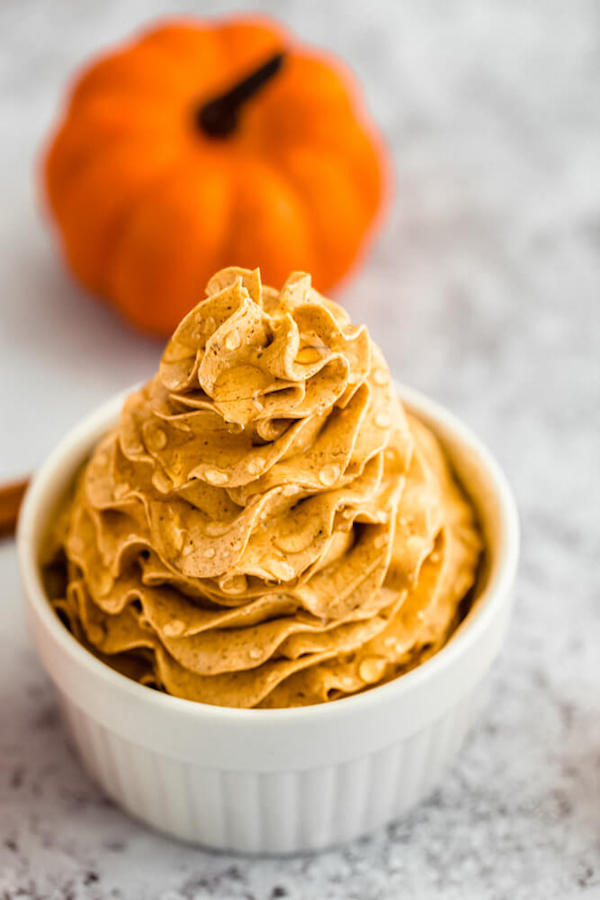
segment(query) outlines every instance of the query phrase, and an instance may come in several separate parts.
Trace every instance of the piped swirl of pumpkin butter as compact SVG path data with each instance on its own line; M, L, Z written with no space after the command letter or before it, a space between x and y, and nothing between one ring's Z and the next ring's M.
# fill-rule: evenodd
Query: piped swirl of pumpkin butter
M100 657L132 677L181 697L217 705L279 707L317 703L351 694L391 678L416 665L444 644L456 623L459 604L473 582L481 546L471 507L454 481L438 441L421 423L407 416L394 393L387 365L364 327L354 327L342 309L313 290L308 274L292 273L280 292L261 285L259 272L230 268L217 273L207 286L207 297L182 321L166 347L156 378L126 400L118 427L102 440L83 470L54 542L63 548L68 567L66 588L53 601L76 635Z

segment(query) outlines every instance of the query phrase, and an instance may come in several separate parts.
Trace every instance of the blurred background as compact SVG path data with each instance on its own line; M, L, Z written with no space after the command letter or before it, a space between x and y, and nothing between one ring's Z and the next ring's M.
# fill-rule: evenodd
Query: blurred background
M54 238L41 212L38 167L41 148L57 118L73 70L156 17L186 11L208 16L259 8L282 19L301 39L339 54L357 74L368 104L392 151L396 190L391 213L367 261L337 295L357 320L366 320L398 377L440 397L468 416L476 408L478 428L491 437L503 416L524 417L522 396L534 391L548 416L565 405L567 387L577 380L579 402L585 403L586 379L579 360L595 336L592 320L583 329L584 309L597 292L600 182L597 176L600 109L597 98L599 9L594 2L477 2L373 3L368 10L359 2L196 3L187 5L141 0L89 2L3 0L0 11L3 40L2 73L1 241L4 249L1 356L7 390L2 392L2 418L9 423L0 451L1 474L34 466L74 419L111 392L151 373L161 346L133 335L107 308L86 302L60 263ZM564 359L557 358L557 346L574 330L580 332ZM514 448L508 437L502 451L521 453L521 437Z
M150 0L4 0L0 6L0 239L2 250L0 341L0 479L14 478L34 468L71 424L108 395L152 374L163 342L137 335L106 307L87 300L59 262L53 237L40 209L37 168L42 143L56 117L73 69L159 15L186 13L208 16L259 8L286 23L301 39L337 54L353 68L392 155L396 191L387 219L363 264L335 295L357 322L366 321L396 377L445 403L477 431L498 456L515 489L523 521L523 550L515 619L501 665L494 675L492 703L446 787L408 821L345 852L305 863L246 863L232 875L230 863L146 834L109 807L66 754L61 730L53 719L46 725L43 760L31 723L52 703L22 630L11 546L1 548L8 611L0 626L0 777L0 805L7 837L0 851L0 892L31 882L42 892L70 880L86 896L114 896L128 882L131 897L396 897L409 890L414 897L568 897L600 890L598 819L600 783L600 723L598 695L600 507L599 443L600 377L600 8L596 0L469 0L409 2L340 0L169 3ZM10 776L22 756L39 787L9 787ZM51 821L61 824L63 844L50 860L46 847ZM85 866L106 885L106 893L84 893ZM214 887L183 891L199 866ZM20 829L26 837L21 858L7 844ZM108 848L111 839L127 851L116 869ZM43 780L47 765L53 766L53 786ZM141 869L145 894L131 873Z

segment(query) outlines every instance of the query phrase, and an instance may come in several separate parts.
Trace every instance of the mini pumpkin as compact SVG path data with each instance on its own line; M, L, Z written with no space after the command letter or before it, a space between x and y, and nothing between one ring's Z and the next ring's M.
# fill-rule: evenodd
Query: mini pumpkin
M354 82L338 63L298 45L281 27L265 19L239 18L215 23L183 22L163 23L124 48L103 57L83 73L74 85L63 121L53 139L44 162L47 197L59 229L66 258L78 279L92 292L107 299L141 330L158 335L168 334L197 301L211 273L230 264L251 268L260 266L266 282L280 284L291 269L311 271L317 288L329 291L352 266L381 205L386 157L357 96Z

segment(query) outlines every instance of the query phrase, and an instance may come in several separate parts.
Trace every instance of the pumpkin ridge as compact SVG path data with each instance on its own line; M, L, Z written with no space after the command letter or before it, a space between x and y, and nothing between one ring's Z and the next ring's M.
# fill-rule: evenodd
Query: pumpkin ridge
M109 257L113 243L112 231L119 228L119 223L127 214L127 208L132 202L136 202L138 197L152 189L169 168L175 167L181 162L179 157L163 160L152 173L147 176L142 183L138 183L132 191L130 184L128 193L121 193L118 208L109 215L99 228L103 236L97 235L94 247L90 248L96 254L96 262L93 276L89 270L84 274L86 267L81 267L79 251L68 248L77 247L77 241L69 238L71 230L67 229L65 245L69 255L86 285L96 292L106 291L106 261ZM84 201L76 198L83 190L86 169L80 169L78 174L79 178L79 185L71 183L70 188L64 190L65 196L71 191L70 207L65 208L56 216L61 221L70 221L73 217L73 206L81 207ZM87 167L89 176L93 158ZM112 185L112 193L116 192Z
M140 205L146 199L148 192L155 189L167 180L170 175L175 171L179 160L174 160L170 165L150 178L148 182L136 192L135 196L131 196L126 208L119 217L118 228L112 236L112 253L107 256L112 256L113 262L118 252L118 245L129 222L136 212ZM107 266L106 277L106 291L110 282L110 266ZM118 299L114 295L113 299Z
M129 231L142 211L143 205L147 200L147 192L138 196L125 217L114 245L111 257L107 267L107 292L113 301L132 323L144 331L158 336L164 333L163 327L158 327L141 318L136 304L131 302L132 298L123 292L119 271L123 264L123 252L131 235ZM213 269L213 261L209 262L208 267L202 257L198 257L198 264L194 267L196 274L194 282L197 286L191 305L202 295L204 286L207 280L206 272L207 268ZM152 184L153 191L162 186L167 191L170 179L177 178L170 185L174 189L180 174L175 163ZM227 208L229 217L235 215L235 204L231 199L233 191L230 183L228 190ZM214 178L214 172L203 177ZM222 224L221 231L229 234ZM177 297L173 294L170 300L175 301ZM182 317L184 313L180 311L178 318Z
M84 70L81 83L75 87L70 102L67 116L73 114L78 115L90 103L102 96L112 96L117 103L138 104L145 100L165 102L172 94L177 83L181 84L180 80L176 81L155 81L144 84L138 84L124 80L120 82L108 78L111 63L118 74L118 64L127 66L140 65L135 47L130 47L123 51L121 57L112 58L108 56L101 57L94 63Z
M284 179L289 187L297 197L313 227L312 239L314 259L320 262L313 266L314 280L318 288L322 291L330 290L331 284L327 279L321 277L321 266L320 261L324 256L328 263L332 266L332 254L330 242L324 241L324 237L329 231L327 223L322 223L315 216L315 208L303 187L297 180L291 170L284 165L277 171ZM344 176L346 194L352 197L358 212L363 214L363 219L367 217L367 211L361 202L362 198L347 164L345 165L333 154L329 154L330 161L336 168L338 173ZM361 230L356 232L356 254L360 251L363 240L367 243L367 235ZM343 267L336 273L335 281L344 277L351 265L344 261ZM344 225L348 226L351 222L344 220ZM339 256L339 251L335 250L335 257ZM318 154L322 156L328 154Z
M238 170L238 181L245 185L247 181L255 185L259 185L261 175L268 175L270 182L269 187L272 191L273 185L283 186L293 199L294 209L294 219L302 223L301 234L304 243L309 242L308 247L298 247L294 244L294 250L297 269L319 271L320 266L314 265L319 256L315 253L313 237L308 223L306 206L295 186L291 185L285 177L285 173L280 170L270 161L262 158L257 154L251 154L249 161L254 171L249 177L244 178L242 169ZM240 254L238 236L245 231L244 223L238 222L232 243L236 250L235 258L243 267L252 262L255 268L261 260L248 260L244 253ZM291 236L286 232L277 234L277 246ZM273 265L269 266L269 259L259 267L266 273L273 272ZM303 248L311 256L308 260L303 252ZM266 274L265 278L273 279L272 275ZM305 262L311 262L311 267L307 266Z
M338 172L343 172L348 183L347 190L355 196L360 206L361 210L365 216L372 216L373 214L370 209L371 204L363 197L354 177L356 165L353 161L349 160L340 159L338 154L332 149L319 149L318 154L311 148L309 144L303 145L297 145L295 149L306 153L313 156L320 162L324 160L329 162L335 167ZM277 159L281 166L281 172L293 182L294 180L294 174L288 167L286 163L289 158L287 154L283 154Z
M111 152L119 147L130 146L133 151L138 146L141 155L146 151L148 134L125 136L121 134L106 135L104 139L100 138L96 144L92 144L79 150L73 150L68 172L56 171L50 171L54 166L54 161L48 156L46 164L47 179L52 182L65 180L72 183L76 178L81 178L87 167L92 165L100 149L103 154Z
M275 163L267 163L267 167L274 173L277 179L283 181L294 196L303 218L309 220L311 211L310 206L300 190L298 185L294 183L285 169L276 169ZM322 283L322 279L320 279L320 261L320 255L318 245L318 235L314 234L309 231L308 236L310 243L310 249L313 261L312 270L314 280L319 288Z

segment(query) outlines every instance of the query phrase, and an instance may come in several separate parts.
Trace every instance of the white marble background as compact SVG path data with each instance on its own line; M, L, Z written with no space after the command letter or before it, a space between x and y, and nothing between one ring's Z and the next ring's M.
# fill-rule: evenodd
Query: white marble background
M276 900L399 900L405 898L522 900L600 897L600 422L600 7L597 0L426 0L420 2L272 0L230 4L236 8L262 7L289 22L304 38L337 51L353 65L394 154L397 185L396 207L368 263L341 297L356 319L366 319L398 377L447 403L493 447L515 487L523 522L523 548L514 620L504 654L493 672L491 703L443 786L407 819L344 850L295 860L250 860L210 854L165 840L131 822L105 799L82 772L65 739L51 692L25 634L13 544L0 544L0 898L175 900ZM73 66L153 15L182 6L150 0L61 1L3 0L0 6L0 239L2 266L0 337L0 477L28 470L38 462L69 424L108 393L152 372L159 345L135 338L105 309L83 299L60 269L38 210L33 174L36 152L56 110L61 88ZM201 13L226 12L230 5L198 0L183 7Z

